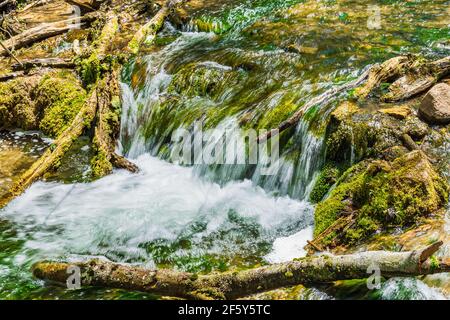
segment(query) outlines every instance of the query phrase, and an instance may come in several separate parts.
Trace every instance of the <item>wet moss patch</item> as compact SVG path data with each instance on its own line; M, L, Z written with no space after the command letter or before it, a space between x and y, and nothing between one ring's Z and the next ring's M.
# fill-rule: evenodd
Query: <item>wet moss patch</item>
M344 230L338 234L334 234L323 240L323 245L338 244L354 244L368 237L376 232L398 227L402 228L412 225L420 219L436 212L447 204L449 188L447 181L438 175L422 151L413 151L391 162L379 160L364 161L350 168L341 178L329 198L317 205L315 216L315 236L317 236L333 224L338 219L353 213L354 217Z

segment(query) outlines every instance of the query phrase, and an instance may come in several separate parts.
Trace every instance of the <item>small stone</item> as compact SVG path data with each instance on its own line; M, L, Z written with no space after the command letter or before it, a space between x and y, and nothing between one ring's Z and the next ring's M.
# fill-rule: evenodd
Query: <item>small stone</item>
M400 120L402 120L409 116L411 114L411 110L409 107L405 106L399 106L395 107L389 108L379 110L379 112L386 114Z
M419 110L419 114L423 119L432 124L445 124L450 123L450 85L443 83L439 83L432 88L425 96L422 101Z
M354 103L349 101L346 101L341 104L333 111L331 115L337 120L339 121L343 121L344 119L348 118L360 110L357 104Z
M410 117L405 121L404 126L404 132L410 135L413 139L418 140L419 140L425 137L429 132L429 128L427 124L422 121L417 117Z

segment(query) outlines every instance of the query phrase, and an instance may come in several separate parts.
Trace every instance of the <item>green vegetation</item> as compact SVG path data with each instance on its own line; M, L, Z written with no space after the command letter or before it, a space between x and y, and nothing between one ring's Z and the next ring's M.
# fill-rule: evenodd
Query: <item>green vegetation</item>
M376 231L387 230L390 226L401 227L406 227L416 222L422 217L428 216L445 207L448 201L449 186L445 179L437 174L423 153L418 150L407 154L395 160L391 163L377 160L360 162L348 170L340 179L337 186L331 193L329 198L318 204L315 215L316 228L314 232L316 236L326 229L344 213L351 211L356 212L355 224L339 235L338 243L353 244L371 235Z
M84 103L86 98L86 93L72 73L68 72L59 72L45 75L40 82L35 91L36 97L35 103L39 110L43 110L43 116L40 122L39 127L43 133L51 137L56 138L68 127L80 110Z

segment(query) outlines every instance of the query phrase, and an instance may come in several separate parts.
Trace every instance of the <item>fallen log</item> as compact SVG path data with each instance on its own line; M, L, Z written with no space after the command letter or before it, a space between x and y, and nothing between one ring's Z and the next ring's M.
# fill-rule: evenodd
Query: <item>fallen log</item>
M16 71L29 70L33 68L39 67L46 68L67 69L71 69L75 67L75 65L72 61L68 59L54 58L44 58L42 59L34 59L22 61L20 64L16 63L11 66L12 70Z
M380 86L384 82L391 81L400 77L408 69L412 62L411 58L408 56L399 56L390 59L386 61L379 65L372 67L367 81L364 86L358 88L355 94L358 98L364 99L376 88Z
M397 80L389 86L389 92L381 98L383 101L390 102L394 102L408 99L417 95L429 89L442 78L450 73L450 56L445 58L432 62L420 67L421 70L413 70Z
M270 265L237 272L215 273L203 275L167 270L150 270L130 265L126 265L98 260L91 260L87 262L67 263L45 261L36 263L33 267L33 273L35 277L66 285L69 276L68 271L71 266L80 267L81 285L86 286L126 289L146 292L158 295L178 297L193 299L234 299L256 293L301 284L327 283L339 280L362 279L369 277L368 268L374 266L378 267L383 278L427 275L437 273L450 272L450 259L437 258L429 259L440 247L444 243L438 242L422 250L406 252L373 251L337 256L326 254L298 259L291 262Z
M86 15L79 18L74 18L62 21L51 23L44 23L40 25L25 31L3 42L4 46L0 48L0 56L8 54L8 50L20 49L20 48L28 46L32 44L46 39L55 36L62 34L78 26L78 23L83 24L92 21L95 17L95 15Z
M65 0L67 3L78 6L84 11L93 11L97 10L100 6L101 4L105 2L105 0Z
M97 155L93 158L91 166L94 178L100 178L107 175L112 172L113 167L125 169L133 173L140 171L137 166L124 157L115 153L116 143L116 139L118 135L120 127L120 123L118 111L119 108L114 105L120 103L119 97L120 93L117 74L113 72L105 78L105 88L99 92L98 100L99 100L96 119L97 119L93 141L94 148Z
M290 118L284 121L276 128L271 130L264 134L259 136L257 140L258 143L263 143L269 139L279 134L287 129L297 125L305 113L312 107L326 103L330 102L339 95L346 91L350 90L359 86L366 81L371 71L371 67L358 78L352 81L337 87L328 90L322 94L312 99L308 102L300 109L293 114Z
M128 45L128 50L133 54L137 54L141 45L144 43L148 45L152 44L158 32L162 27L165 21L165 20L176 7L177 6L186 1L187 0L167 0L153 18L147 23L138 30Z

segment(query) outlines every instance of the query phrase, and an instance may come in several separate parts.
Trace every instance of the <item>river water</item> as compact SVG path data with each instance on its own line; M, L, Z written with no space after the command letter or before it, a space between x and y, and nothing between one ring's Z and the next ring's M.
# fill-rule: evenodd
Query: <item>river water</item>
M118 170L111 175L94 182L37 182L28 191L0 212L0 298L130 298L155 298L144 294L91 288L73 292L32 279L30 268L33 263L43 259L80 260L95 257L152 267L164 267L197 272L221 271L246 268L273 262L287 261L305 254L303 247L312 236L314 207L307 200L315 177L323 164L325 120L335 105L316 105L294 129L281 136L280 160L278 168L272 175L262 175L259 165L177 165L171 162L172 132L180 127L189 129L200 119L205 128L244 128L271 129L310 99L331 87L357 77L368 65L405 52L420 53L432 58L447 54L450 50L449 37L448 1L351 1L250 0L244 1L225 1L220 6L214 1L193 1L200 7L185 25L176 27L167 23L155 46L128 64L122 75L122 124L119 151L136 163L142 170L137 175ZM446 297L438 290L415 279L392 279L370 294L364 293L364 297L390 299L437 299ZM311 288L297 298L335 298L323 288ZM369 18L377 22L377 12L381 16L380 25L368 25ZM217 140L209 140L205 146L217 144ZM362 298L350 295L337 298Z

